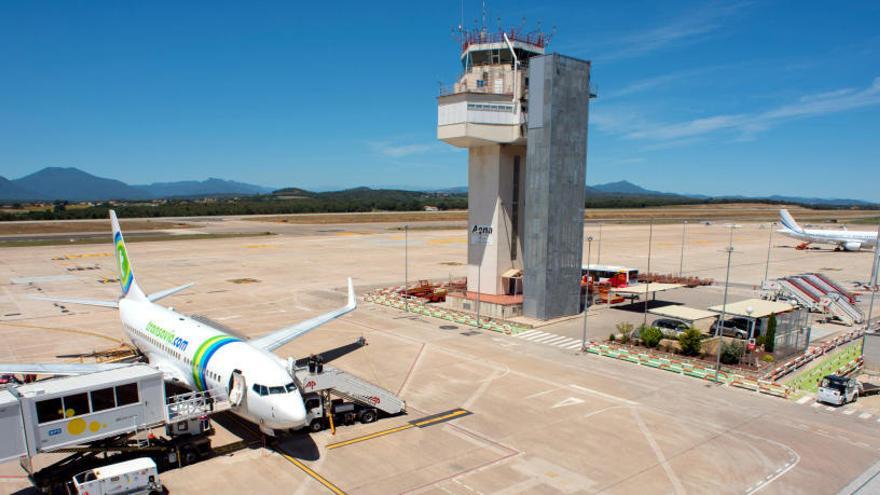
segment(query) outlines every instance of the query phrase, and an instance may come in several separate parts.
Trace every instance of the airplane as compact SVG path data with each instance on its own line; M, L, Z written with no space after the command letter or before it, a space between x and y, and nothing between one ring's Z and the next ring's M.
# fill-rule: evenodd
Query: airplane
M864 231L834 230L804 229L800 226L786 209L780 209L780 216L781 222L784 228L778 231L803 242L798 248L804 248L811 243L832 244L846 251L857 251L864 247L875 247L878 232Z
M251 340L245 340L209 324L204 319L195 319L159 305L155 302L189 288L192 283L146 295L137 282L115 212L111 210L110 215L117 268L122 294L116 301L45 297L33 298L64 303L117 308L125 334L140 353L146 358L147 364L163 372L165 380L195 391L205 391L230 400L235 405L231 412L257 425L264 433L275 436L275 430L299 429L306 426L306 411L301 393L291 375L289 362L275 355L272 351L324 324L356 309L357 303L352 281L348 278L348 301L344 307ZM16 364L0 363L0 374L29 374L74 375L91 373L131 365L123 363L44 363Z

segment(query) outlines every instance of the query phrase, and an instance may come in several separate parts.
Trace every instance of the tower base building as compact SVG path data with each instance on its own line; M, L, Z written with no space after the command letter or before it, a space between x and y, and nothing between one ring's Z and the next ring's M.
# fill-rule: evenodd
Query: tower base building
M502 304L521 304L522 315L544 320L579 313L581 303L580 274L582 254L588 108L590 93L590 63L556 54L544 55L546 37L541 33L520 34L514 31L491 34L484 30L464 34L461 57L463 73L452 87L441 91L438 101L438 138L452 145L468 149L468 292ZM498 310L483 312L505 317L518 311Z

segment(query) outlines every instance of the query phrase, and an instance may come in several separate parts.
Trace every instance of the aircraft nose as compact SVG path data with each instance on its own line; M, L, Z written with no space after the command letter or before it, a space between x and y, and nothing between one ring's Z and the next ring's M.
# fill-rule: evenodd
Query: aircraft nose
M302 400L296 396L291 396L287 397L281 398L273 405L276 420L284 424L289 428L297 428L305 425L306 415L305 407Z

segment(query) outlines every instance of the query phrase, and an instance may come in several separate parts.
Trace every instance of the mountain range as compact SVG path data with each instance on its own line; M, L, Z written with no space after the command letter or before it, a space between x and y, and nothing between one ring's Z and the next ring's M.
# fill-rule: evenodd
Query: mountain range
M48 167L29 175L12 180L0 176L0 201L57 201L150 200L168 198L185 198L231 196L247 196L273 193L274 189L256 185L215 178L199 181L160 182L142 185L130 185L118 180L98 177L73 167ZM588 196L604 198L615 196L650 198L662 198L673 201L692 202L696 200L756 200L834 206L870 206L874 203L860 200L835 198L818 198L776 195L763 197L729 196L709 196L694 194L669 193L647 189L625 180L584 187ZM454 195L467 194L467 186L427 190L414 187L384 187L380 189L358 188L341 191L326 191L340 197L345 197L355 192L362 195L368 190L371 196L379 196L402 192L422 192ZM276 195L308 197L316 193L297 188L288 188L275 191Z
M155 183L144 185L130 185L118 180L98 177L73 167L47 167L32 174L12 180L0 176L0 200L13 201L53 201L57 200L76 201L131 200L146 200L177 197L197 197L231 195L250 195L270 193L273 189L255 185L213 178L202 181L187 181Z

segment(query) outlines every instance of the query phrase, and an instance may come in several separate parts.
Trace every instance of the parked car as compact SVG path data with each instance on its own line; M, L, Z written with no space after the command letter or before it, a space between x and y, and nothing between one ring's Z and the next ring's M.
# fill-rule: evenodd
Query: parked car
M724 321L721 330L723 336L733 337L743 339L748 338L751 323L749 319L740 317L735 317ZM711 326L711 333L713 336L717 334L719 322L717 321Z
M818 391L817 402L823 402L840 406L850 402L856 402L862 390L862 386L857 380L836 375L827 375L823 379Z
M651 325L662 330L665 335L669 335L675 337L689 328L688 324L680 320L665 318L655 320Z
M11 385L15 385L19 384L19 382L15 377L14 375L8 374L4 374L0 375L0 386L8 385L13 384Z

